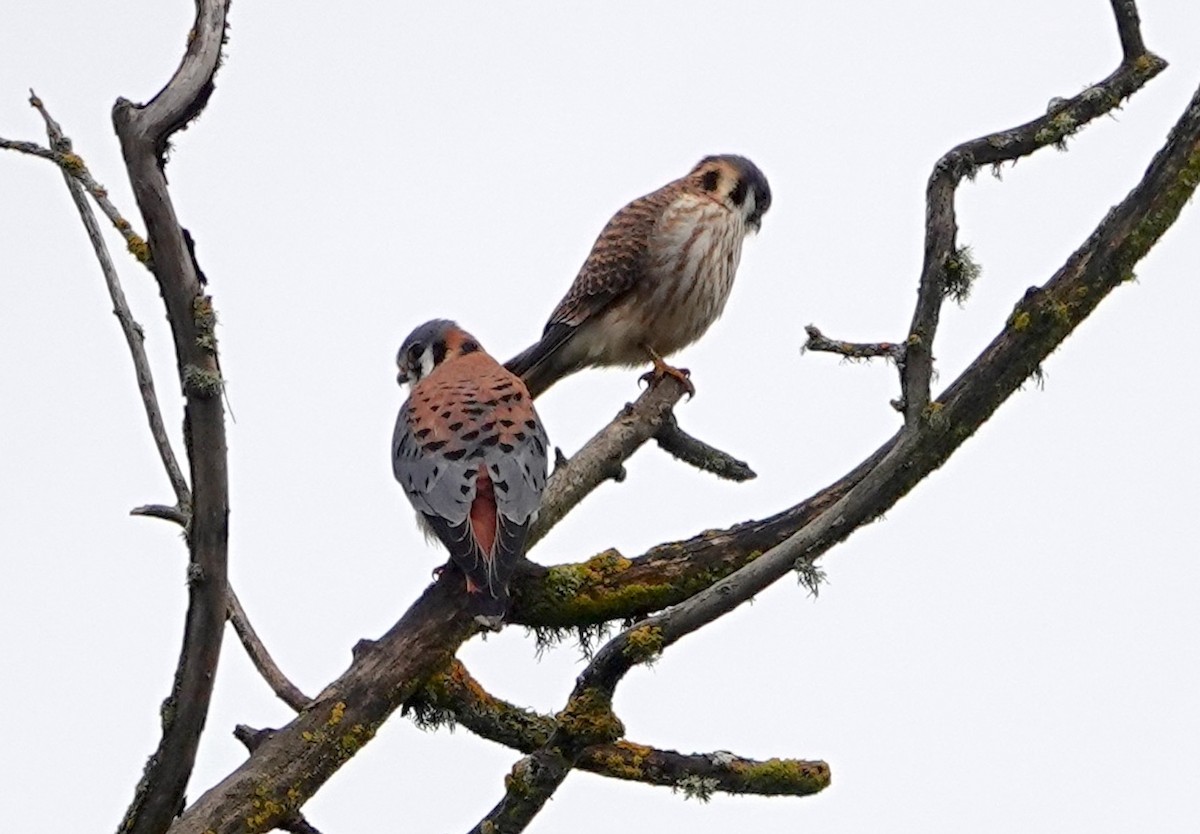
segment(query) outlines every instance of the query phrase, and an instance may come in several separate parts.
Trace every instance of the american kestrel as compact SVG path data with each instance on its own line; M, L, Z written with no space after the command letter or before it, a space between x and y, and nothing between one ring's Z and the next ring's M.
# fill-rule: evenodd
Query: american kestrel
M561 378L589 366L654 364L654 378L669 374L679 378L693 391L685 371L668 367L661 359L698 340L723 312L739 261L743 237L759 230L762 217L771 205L771 192L764 174L749 159L734 155L706 156L685 176L628 204L614 215L601 232L570 289L552 313L540 341L508 362L506 367L523 378L535 398Z
M392 441L393 472L418 514L419 522L448 548L451 560L464 574L472 612L485 627L498 628L507 610L509 580L524 549L527 532L536 515L547 476L547 438L525 384L484 351L473 337L452 321L434 320L417 327L403 342L397 357L399 384L411 384L411 393L400 409Z

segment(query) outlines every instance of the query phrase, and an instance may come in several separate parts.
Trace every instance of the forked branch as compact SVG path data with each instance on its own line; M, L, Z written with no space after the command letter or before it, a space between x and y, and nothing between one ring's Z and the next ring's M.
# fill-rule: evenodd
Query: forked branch
M663 786L703 799L713 792L783 796L804 796L828 785L829 769L824 762L789 759L751 760L723 751L704 754L684 754L622 740L583 748L577 766L581 769L612 778ZM556 728L554 717L525 710L489 694L456 659L448 669L434 676L409 706L422 726L461 725L481 737L529 754L545 744Z

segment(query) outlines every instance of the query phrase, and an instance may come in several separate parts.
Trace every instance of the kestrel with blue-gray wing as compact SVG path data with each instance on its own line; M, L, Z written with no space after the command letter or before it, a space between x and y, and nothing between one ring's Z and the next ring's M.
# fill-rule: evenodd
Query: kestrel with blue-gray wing
M411 384L411 392L398 414L392 445L394 474L418 514L418 520L448 548L451 561L465 576L472 612L480 623L496 630L507 611L511 574L523 553L528 529L536 517L547 474L547 438L525 384L484 351L476 340L452 321L434 320L417 327L404 341L397 358L400 384Z
M589 366L636 366L652 361L654 378L667 374L678 377L692 393L686 371L669 367L661 360L699 339L723 312L739 262L743 238L760 228L762 217L771 205L771 190L761 170L748 159L734 155L717 155L703 158L686 176L632 202L617 212L603 229L569 291L553 311L540 341L508 362L507 367L522 378L535 398L561 378Z

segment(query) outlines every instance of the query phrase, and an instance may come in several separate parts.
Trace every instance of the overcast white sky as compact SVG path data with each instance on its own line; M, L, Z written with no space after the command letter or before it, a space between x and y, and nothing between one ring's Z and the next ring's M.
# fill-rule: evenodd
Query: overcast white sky
M839 477L896 429L894 370L798 353L807 322L847 340L903 338L921 260L924 185L934 160L957 141L1022 122L1111 72L1120 52L1108 2L933 0L923 3L234 3L228 60L206 114L177 140L168 176L211 283L233 410L231 576L256 625L285 670L310 694L344 670L356 640L381 634L420 591L443 554L423 542L389 467L388 442L402 392L394 385L394 349L412 326L434 316L454 317L502 359L532 342L610 213L717 151L747 154L767 173L776 198L759 237L748 242L727 315L678 362L692 369L699 394L677 412L685 428L751 461L761 477L743 486L720 482L646 449L631 461L625 484L604 486L530 555L546 563L579 560L613 545L632 557L655 543L777 512ZM1200 652L1195 336L1200 304L1200 211L1194 204L1138 270L1046 365L1047 385L1017 394L940 472L824 561L830 582L816 602L789 580L627 678L615 700L631 740L678 749L827 759L833 787L806 799L721 797L704 806L664 790L574 773L530 830L544 832L791 830L826 832L1189 831L1200 821ZM170 687L185 607L184 548L174 527L126 515L134 505L170 500L100 274L57 171L41 160L0 156L0 560L1 818L12 832L113 831L158 734L158 706ZM1173 65L1122 110L1083 131L1064 154L1048 150L960 190L961 242L971 244L985 272L965 308L948 307L936 353L944 385L990 340L1027 286L1043 282L1136 181L1200 81L1200 6L1193 0L1142 0L1146 42ZM0 35L0 136L43 140L26 88L35 87L120 207L136 216L108 115L114 98L149 99L176 68L193 11L190 2L95 3L9 3ZM498 799L516 754L462 732L421 733L399 715L305 809L325 833L465 831ZM256 676L230 633L190 796L194 797L245 758L232 725L280 726L290 715ZM518 628L460 654L493 693L547 712L560 709L581 664L571 646L540 659ZM572 452L636 391L634 371L581 373L538 402L553 443ZM169 337L153 281L129 258L120 259L125 285L146 333L171 427L180 425Z

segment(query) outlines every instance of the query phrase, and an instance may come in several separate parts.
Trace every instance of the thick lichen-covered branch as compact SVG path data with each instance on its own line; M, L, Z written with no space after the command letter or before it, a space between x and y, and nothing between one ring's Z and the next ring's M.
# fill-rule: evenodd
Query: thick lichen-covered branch
M790 759L751 760L724 751L702 754L684 754L622 740L583 748L576 767L608 777L668 787L705 800L711 792L784 796L802 796L817 792L830 784L829 768L825 762ZM432 677L424 689L407 705L421 726L463 726L476 735L529 754L547 742L556 727L554 718L521 708L489 694L457 659L444 671Z

